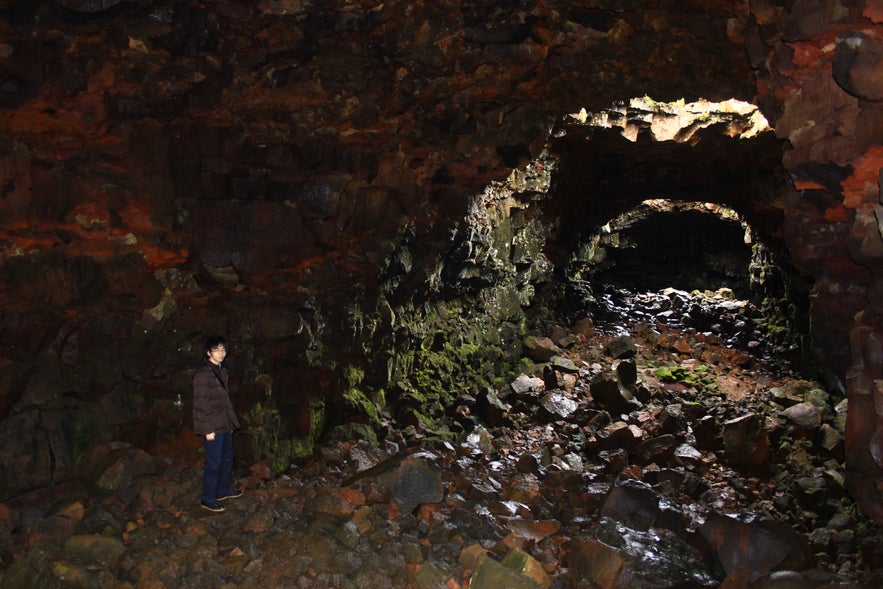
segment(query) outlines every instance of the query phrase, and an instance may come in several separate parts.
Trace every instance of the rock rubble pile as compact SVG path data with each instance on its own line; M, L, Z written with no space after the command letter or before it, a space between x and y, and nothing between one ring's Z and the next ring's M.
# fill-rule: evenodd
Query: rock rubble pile
M0 504L0 587L185 589L282 587L305 588L526 589L874 587L883 581L883 535L856 507L844 487L845 402L816 382L770 366L751 351L730 346L721 331L675 327L643 317L612 329L584 320L523 342L535 366L499 390L490 390L451 410L451 436L419 427L392 434L377 447L355 439L325 444L312 460L274 478L266 462L248 464L238 472L246 496L226 503L227 511L216 515L198 510L200 463L197 442L184 435L168 448L148 452L121 444L102 447L87 462L88 480L45 489ZM718 301L697 300L703 314Z

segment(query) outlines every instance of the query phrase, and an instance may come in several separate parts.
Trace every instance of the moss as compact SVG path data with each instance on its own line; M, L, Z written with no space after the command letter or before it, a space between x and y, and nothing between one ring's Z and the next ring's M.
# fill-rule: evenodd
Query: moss
M280 440L277 445L274 453L270 457L270 462L271 472L273 476L276 476L287 471L291 463L292 449L292 442L289 440Z
M812 474L814 469L812 462L812 453L811 442L807 440L795 440L792 442L784 442L778 447L779 456L782 457L781 462L786 465L787 470L794 475L808 476Z
M350 365L342 368L342 377L347 387L350 388L358 386L364 379L365 374L364 369Z
M332 441L339 441L354 440L354 439L367 441L370 445L375 446L378 444L377 434L375 433L374 429L366 424L350 423L334 427L328 434L328 439Z
M719 394L720 390L716 381L712 375L708 373L708 367L705 365L699 365L694 369L690 369L682 366L670 367L660 367L656 369L655 374L661 381L666 382L680 383L704 394Z
M479 349L478 345L471 343L464 343L458 346L455 346L449 343L445 343L445 351L448 351L454 354L462 360L468 360L473 356L478 353Z
M350 408L354 409L368 417L371 423L378 425L380 424L380 410L366 394L355 388L351 388L343 393L343 399Z
M244 416L244 420L249 424L255 460L268 459L274 475L285 472L293 462L301 461L312 456L317 441L324 427L325 417L325 400L317 399L308 406L309 418L309 432L306 437L288 436L284 429L282 417L276 408L268 407L258 402Z
M372 386L359 383L361 378L348 378L343 387L346 404L369 415L369 402L382 411L387 409L384 401L389 397L395 416L419 414L427 418L442 413L484 387L503 386L520 368L520 340L528 329L525 308L535 303L535 284L549 280L548 263L541 254L546 228L530 219L511 216L512 208L504 206L497 210L476 210L475 222L452 236L450 250L431 273L427 281L429 290L441 295L418 301L412 299L395 304L390 301L402 299L395 289L401 277L395 272L405 267L394 256L389 260L387 281L382 288L390 296L380 295L375 312L361 313L358 321L370 331L371 342L362 342L361 349L376 362L385 362L385 382L380 386L386 391L374 392L377 376L384 376L377 366L370 370ZM498 188L503 192L512 191L520 181ZM550 325L555 318L551 315L547 319ZM403 242L411 238L402 234Z
M522 357L514 367L517 372L522 373L531 373L534 369L535 363L531 359L526 357Z
M385 404L385 392L381 389L374 391L361 387L365 373L363 369L353 366L348 366L343 369L342 373L345 389L342 395L342 399L348 408L368 418L370 423L374 425L380 425L380 416Z
M252 445L255 460L274 455L279 451L280 442L281 418L277 410L269 408L258 402L242 417L249 425L249 431L252 437Z
M312 457L315 450L315 441L310 439L300 438L295 438L290 440L289 453L290 458L286 463L286 469L292 463L302 462Z
M404 370L395 384L399 401L404 409L418 410L427 416L445 413L445 407L453 406L462 395L471 393L479 388L491 386L496 382L504 383L512 373L511 367L507 367L500 347L491 345L482 346L472 341L463 341L446 333L436 333L434 337L423 339L418 349L401 353L396 362Z
M492 383L493 388L498 390L503 388L510 383L511 383L512 379L508 377L501 376L497 376L493 378Z

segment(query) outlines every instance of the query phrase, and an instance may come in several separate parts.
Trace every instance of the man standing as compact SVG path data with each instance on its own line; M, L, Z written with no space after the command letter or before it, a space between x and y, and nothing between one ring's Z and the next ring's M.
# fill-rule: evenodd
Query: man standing
M228 394L229 374L223 363L226 357L226 343L222 336L212 336L205 343L205 357L203 363L197 370L193 379L193 416L195 433L203 438L205 451L203 483L201 507L213 512L221 512L226 511L220 501L242 496L243 492L237 489L231 489L233 459L232 436L233 430L239 428L239 423Z

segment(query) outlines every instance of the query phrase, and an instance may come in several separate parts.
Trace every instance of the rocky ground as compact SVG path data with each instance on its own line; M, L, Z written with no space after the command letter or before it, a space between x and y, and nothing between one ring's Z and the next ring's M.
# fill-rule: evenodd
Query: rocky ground
M874 587L883 585L883 535L856 507L844 489L843 441L846 404L842 397L772 361L752 330L751 306L716 294L697 298L675 291L629 298L627 310L596 325L588 320L524 341L536 367L499 391L490 391L452 411L449 433L411 427L375 449L357 440L325 445L312 461L275 478L265 463L247 464L236 473L246 496L226 502L226 513L212 514L199 508L200 453L192 434L148 453L121 443L97 449L84 466L88 479L30 493L0 506L0 588L361 588L470 589L575 588L755 588ZM710 322L706 331L690 326L700 320Z

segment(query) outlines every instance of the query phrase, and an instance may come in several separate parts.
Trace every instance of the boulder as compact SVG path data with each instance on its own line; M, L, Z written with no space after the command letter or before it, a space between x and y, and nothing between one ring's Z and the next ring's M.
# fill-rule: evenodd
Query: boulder
M571 544L569 572L571 577L571 586L575 589L614 589L620 586L618 580L626 562L616 549L590 537L578 537L573 539Z
M528 357L536 362L547 362L553 357L562 354L562 350L548 337L527 336L523 341L523 347Z
M810 561L810 554L808 545L796 531L786 524L772 520L758 519L743 522L729 516L713 512L699 529L699 534L711 548L717 563L726 576L740 569L756 572L779 570L802 570Z
M625 479L618 482L611 490L601 509L600 514L635 530L647 530L654 525L661 512L659 501L659 495L646 484L642 482L630 479Z
M859 99L875 102L883 101L883 80L880 75L880 71L883 66L883 44L877 39L855 31L842 34L838 41L832 63L832 74L834 79L843 90Z
M574 538L571 559L571 585L576 589L596 589L600 587L614 589L660 589L676 587L709 588L718 587L719 583L705 564L699 551L669 530L659 529L644 531L632 530L610 518L602 517L598 524L589 530L588 534Z
M523 550L518 548L514 548L502 559L501 564L516 571L525 576L534 580L541 589L548 589L551 585L552 581L539 562ZM558 528L560 528L559 522Z
M615 415L628 412L638 406L638 403L630 392L621 386L618 378L612 371L605 371L595 376L591 381L589 389L592 397L602 408Z
M551 391L543 396L540 402L540 406L543 410L546 419L554 421L561 420L565 420L571 416L578 408L578 403L563 392L561 391Z
M631 338L627 336L619 336L610 341L606 348L606 353L614 359L625 359L634 357L637 352L637 348Z
M444 495L444 489L441 479L441 472L437 465L428 457L420 456L413 456L402 460L398 467L387 475L387 483L392 487L392 500L398 504L403 512L410 513L419 505L437 503L442 502Z
M543 379L522 374L509 384L512 391L517 395L523 395L531 393L535 393L543 390L545 386Z
M770 445L763 415L751 413L724 422L723 428L724 455L727 462L732 465L753 468L757 468L767 465L770 457Z
M534 579L489 557L480 558L478 566L471 576L469 585L470 589L541 589L540 584Z
M822 414L819 408L813 404L806 402L802 402L791 406L781 412L781 415L798 428L802 430L815 430L820 426L821 422Z

